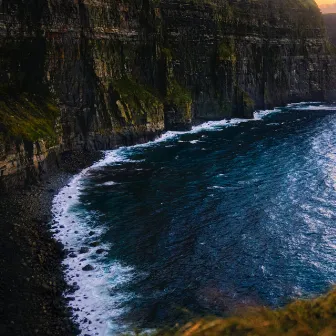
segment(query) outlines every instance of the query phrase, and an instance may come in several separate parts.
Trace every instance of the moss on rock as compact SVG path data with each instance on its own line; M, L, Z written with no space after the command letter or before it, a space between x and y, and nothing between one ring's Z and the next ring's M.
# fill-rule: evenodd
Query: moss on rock
M121 114L126 123L136 125L140 119L145 119L149 123L158 123L164 120L164 107L162 102L157 95L150 91L150 89L130 78L125 76L112 82L113 89L117 92L119 98L116 103Z
M233 38L227 38L220 43L218 47L218 59L221 61L231 61L232 63L236 63L237 59L235 51L235 42Z
M15 94L3 88L0 91L0 129L4 136L4 138L15 138L34 142L41 139L45 140L49 146L55 144L57 140L56 122L60 115L60 112L58 107L51 97L42 97L26 93Z
M242 93L243 97L243 105L245 109L249 111L251 110L253 111L255 107L255 103L254 101L247 92L243 91Z
M166 100L169 105L171 105L175 106L184 111L185 117L185 119L191 119L191 115L192 99L190 92L186 89L181 86L175 79L170 79L168 84Z

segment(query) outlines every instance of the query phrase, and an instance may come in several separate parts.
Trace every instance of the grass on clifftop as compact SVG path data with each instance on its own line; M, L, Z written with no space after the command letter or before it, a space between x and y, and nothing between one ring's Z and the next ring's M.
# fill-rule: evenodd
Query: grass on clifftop
M157 336L199 336L203 335L210 336L216 335L235 336L332 336L336 335L336 288L334 290L325 295L315 299L309 300L298 300L279 310L272 310L265 308L254 309L240 316L227 318L205 318L191 322L180 329L158 332Z

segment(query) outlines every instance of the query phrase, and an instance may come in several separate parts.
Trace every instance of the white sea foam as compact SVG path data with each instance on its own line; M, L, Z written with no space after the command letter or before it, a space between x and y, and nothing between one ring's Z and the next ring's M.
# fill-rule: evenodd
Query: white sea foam
M281 112L281 109L280 108L276 108L271 110L266 110L256 111L254 114L254 120L260 120L264 118L265 116L275 113Z
M336 106L330 105L323 105L325 104L317 105L309 105L309 104L307 105L299 106L299 105L291 107L291 109L298 110L312 110L319 111L317 110L332 111L336 111Z
M109 181L104 183L103 182L102 186L111 186L119 184L113 181Z
M80 197L85 189L85 180L88 175L98 168L109 165L119 165L126 162L139 162L128 158L133 150L157 145L163 142L172 141L185 134L195 134L205 131L219 131L225 127L235 126L241 123L259 120L272 113L281 112L280 108L266 111L257 111L254 115L255 119L236 119L216 121L210 121L194 127L190 131L176 132L167 132L154 141L129 147L123 147L110 151L106 151L103 159L83 171L74 177L68 186L64 187L54 199L52 210L56 224L54 228L54 237L63 243L66 249L72 249L74 254L70 254L63 263L68 267L66 278L70 285L76 282L79 288L71 297L70 305L74 308L75 314L82 330L82 335L86 334L104 336L120 333L120 329L114 321L125 312L122 304L130 298L120 294L117 287L132 280L140 272L127 265L123 265L117 262L108 262L105 258L105 253L97 254L97 249L110 250L112 246L106 245L100 245L96 247L91 247L88 253L78 254L81 246L89 246L93 241L98 241L104 230L97 228L99 221L100 213L80 213L76 209L81 203ZM86 272L81 269L88 264L92 265L95 270ZM110 181L103 184L111 187L116 182ZM211 189L221 189L226 187L214 186ZM293 104L289 107L294 109L299 105ZM190 143L196 144L199 140L191 140ZM89 232L94 230L94 234L90 236ZM311 107L316 110L316 105ZM306 109L312 108L308 105Z
M286 105L286 107L290 107L289 108L298 106L302 106L316 104L323 104L323 102L299 102L297 103L291 103Z
M93 223L99 219L99 213L76 213L76 205L80 202L81 188L84 179L89 172L106 163L106 160L111 160L111 156L107 155L105 159L84 170L73 178L71 182L67 187L63 188L53 201L53 213L58 226L55 230L54 236L64 244L65 248L70 250L73 254L69 254L64 263L68 268L66 276L68 283L72 284L76 283L79 288L73 295L67 295L72 298L71 305L74 309L77 316L77 320L82 328L82 334L103 335L115 334L116 325L108 322L119 316L122 312L121 305L127 298L119 294L115 288L130 280L134 275L133 269L117 262L106 263L104 259L104 253L97 255L96 250L101 249L107 251L112 247L104 243L96 247L89 247L89 251L85 253L79 253L81 247L86 246L95 241L103 234L103 229L96 228L92 229ZM89 264L94 266L94 271L85 272L81 269Z
M219 186L211 186L213 187L208 187L208 189L224 189L227 187Z
M215 186L217 185L209 187L208 188L208 189L213 190L213 189L224 190L234 190L241 189L241 187L239 186Z

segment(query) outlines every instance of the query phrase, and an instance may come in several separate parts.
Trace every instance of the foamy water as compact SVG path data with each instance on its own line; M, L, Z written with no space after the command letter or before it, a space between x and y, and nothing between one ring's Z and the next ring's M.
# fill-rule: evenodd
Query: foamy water
M53 204L53 212L56 223L54 230L54 236L71 252L63 263L68 267L66 277L68 283L77 287L76 293L67 295L72 300L68 302L74 310L76 319L82 329L82 335L88 334L104 336L117 334L126 331L130 331L132 324L127 324L124 319L120 324L120 317L127 314L128 302L138 295L131 291L120 291L121 287L139 278L147 276L146 272L119 260L111 260L107 257L108 251L113 250L113 244L107 243L102 243L100 239L109 228L104 225L104 213L99 212L85 211L81 205L81 197L86 188L86 180L99 173L102 168L112 166L121 167L126 163L136 163L144 160L134 158L133 152L152 147L161 146L165 142L167 150L180 141L189 143L189 145L200 146L203 151L202 144L208 136L204 133L201 138L185 141L180 138L187 134L195 134L207 132L225 132L226 127L232 127L249 122L260 121L274 113L281 113L282 109L271 110L255 112L255 120L243 119L236 119L208 122L194 127L190 132L167 132L154 141L129 147L124 147L111 151L106 151L104 158L74 177L68 186L64 187L55 198ZM286 108L296 110L333 111L336 107L317 103L306 103L304 104L291 104ZM244 183L228 186L214 185L207 188L220 192L244 188ZM112 193L120 183L112 179L100 185ZM329 216L335 215L327 209L321 208L321 212ZM264 275L269 274L266 266L262 264L261 269ZM82 269L89 265L94 269L87 271ZM259 183L257 178L247 183ZM269 123L271 127L279 123ZM301 293L301 288L298 287L297 292ZM225 174L218 174L222 179ZM326 183L335 183L328 180ZM178 160L179 156L174 159Z

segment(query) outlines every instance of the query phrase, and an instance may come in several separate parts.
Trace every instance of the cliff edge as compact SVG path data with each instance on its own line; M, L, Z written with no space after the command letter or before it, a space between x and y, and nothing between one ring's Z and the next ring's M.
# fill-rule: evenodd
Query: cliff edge
M201 121L235 117L252 118L254 109L265 109L291 102L334 99L336 95L334 50L327 39L321 14L314 1L290 0L256 0L252 1L222 0L37 0L32 3L15 0L2 0L0 7L0 181L6 188L40 178L49 165L56 165L60 152L107 149L149 140L165 130L184 130Z

